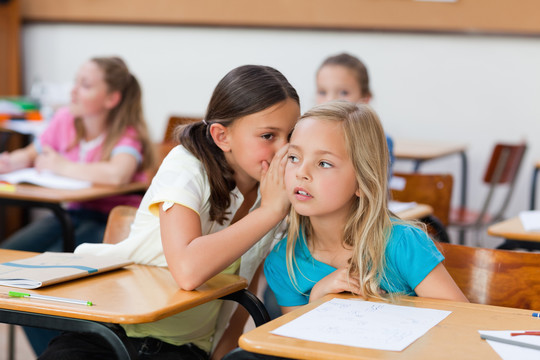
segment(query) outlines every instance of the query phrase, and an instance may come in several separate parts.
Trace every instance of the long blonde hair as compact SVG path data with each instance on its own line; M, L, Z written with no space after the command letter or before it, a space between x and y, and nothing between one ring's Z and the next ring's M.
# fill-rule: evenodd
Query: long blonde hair
M385 258L385 251L391 228L390 212L388 211L387 178L388 174L389 156L385 133L377 115L369 105L363 104L356 105L345 101L333 101L315 107L304 114L300 119L298 123L307 118L311 118L339 122L343 125L346 149L354 167L359 191L362 196L356 197L350 210L348 220L345 226L343 244L347 247L352 249L353 256L350 260L349 277L359 277L361 291L364 296L381 297L379 290L380 282L384 278ZM294 257L294 249L299 237L300 231L303 231L305 239L309 239L313 231L309 217L299 215L292 207L289 218L289 225L287 247L287 268L293 284L297 285L294 269L298 269Z
M140 85L135 76L131 74L125 62L120 57L96 57L89 60L96 64L103 71L104 79L109 92L119 91L121 95L120 102L112 109L109 112L106 124L107 126L107 132L103 144L102 159L106 160L110 158L113 149L128 127L134 128L142 144L142 169L149 169L154 166L154 148L150 138L148 129L143 115L142 104L142 93ZM76 119L75 124L77 137L75 141L77 143L85 136L84 129L81 119Z

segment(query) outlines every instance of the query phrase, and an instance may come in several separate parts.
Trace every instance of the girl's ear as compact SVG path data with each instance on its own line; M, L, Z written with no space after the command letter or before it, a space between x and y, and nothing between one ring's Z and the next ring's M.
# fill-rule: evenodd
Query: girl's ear
M371 100L371 96L364 96L362 97L360 102L364 104L369 104Z
M217 123L210 124L210 134L215 144L224 152L230 152L229 135L229 129L221 124Z
M360 198L362 195L362 193L360 189L358 187L356 191L355 190L355 195Z
M118 91L114 91L110 93L106 96L105 103L105 107L109 110L113 109L114 108L120 103L122 96L120 92Z

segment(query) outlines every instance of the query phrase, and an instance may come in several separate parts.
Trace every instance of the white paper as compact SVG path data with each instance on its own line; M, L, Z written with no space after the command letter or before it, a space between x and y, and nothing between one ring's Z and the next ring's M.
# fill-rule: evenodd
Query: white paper
M536 210L534 211L524 211L520 212L519 216L523 226L526 231L540 231L540 211Z
M536 360L540 359L540 350L533 349L521 346L513 345L493 340L486 340L496 353L504 360ZM519 332L524 330L500 331L488 331L480 330L479 333L482 334L495 336L499 336L504 339L506 338L510 339L514 338L513 340L518 339L515 337L511 337L510 332ZM519 336L521 341L532 341L540 345L540 336Z
M272 331L273 334L312 341L350 346L393 351L401 351L449 315L450 311L410 307L358 300L338 299L332 299L292 321Z
M407 202L389 201L388 206L389 210L396 214L398 214L403 211L413 208L417 206L417 202Z
M43 121L14 120L7 120L2 126L10 130L29 135L37 136L42 133L47 126L47 122Z
M403 191L406 185L406 179L402 177L394 176L392 176L389 182L389 187L390 189L399 191Z
M24 183L29 183L45 187L60 189L71 189L69 190L81 189L91 187L91 182L66 177L57 175L49 171L43 171L39 172L34 168L27 168L0 175L0 181L5 181L13 184Z

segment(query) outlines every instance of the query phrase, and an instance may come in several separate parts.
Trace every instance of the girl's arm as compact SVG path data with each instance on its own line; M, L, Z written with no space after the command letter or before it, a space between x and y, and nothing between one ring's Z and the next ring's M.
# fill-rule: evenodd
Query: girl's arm
M288 147L284 147L277 152L268 169L268 164L263 166L260 188L262 198L261 206L221 231L203 236L199 215L193 210L177 204L165 211L160 203L160 223L161 237L165 256L170 270L179 287L185 290L193 290L220 272L239 258L260 239L277 225L287 214L290 204L286 195L284 184L284 170L287 159L285 155Z
M424 279L414 290L419 297L424 297L442 299L465 302L469 302L468 300L456 284L442 263L439 263Z
M133 155L126 153L119 153L113 156L107 161L101 161L89 163L85 163L73 162L65 158L50 147L44 147L42 152L35 161L35 165L38 170L50 170L57 174L83 180L98 184L111 185L120 185L129 183L132 179L138 167L137 159Z
M0 154L0 173L5 173L24 168L30 167L32 166L37 155L37 152L34 145L31 144L21 149L18 149L10 153L4 152Z
M284 314L285 314L295 310L303 306L290 306L286 307L284 306L280 306L283 315Z

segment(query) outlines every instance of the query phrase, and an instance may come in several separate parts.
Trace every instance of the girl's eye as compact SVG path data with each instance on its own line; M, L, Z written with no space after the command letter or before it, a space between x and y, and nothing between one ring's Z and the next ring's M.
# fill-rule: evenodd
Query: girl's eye
M347 91L341 91L340 94L342 96L348 96L349 94L349 92Z
M319 96L326 96L326 91L324 90L320 90L317 92Z
M322 161L318 164L323 168L331 168L332 166L333 165L329 163L324 161Z
M297 157L293 155L289 155L288 158L291 163L295 163L298 162L298 158Z
M272 134L263 134L261 137L265 140L269 140L273 139L274 135Z

